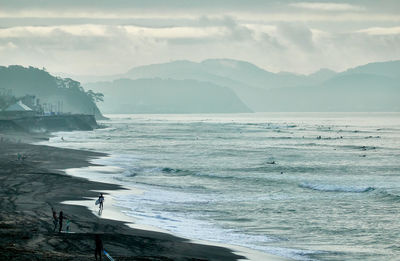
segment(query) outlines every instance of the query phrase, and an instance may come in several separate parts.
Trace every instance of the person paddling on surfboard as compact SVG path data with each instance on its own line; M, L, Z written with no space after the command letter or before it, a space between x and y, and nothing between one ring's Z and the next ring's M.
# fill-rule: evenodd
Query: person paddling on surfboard
M99 209L102 210L103 208L104 197L102 193L101 192L101 196L100 194L98 201L99 201Z

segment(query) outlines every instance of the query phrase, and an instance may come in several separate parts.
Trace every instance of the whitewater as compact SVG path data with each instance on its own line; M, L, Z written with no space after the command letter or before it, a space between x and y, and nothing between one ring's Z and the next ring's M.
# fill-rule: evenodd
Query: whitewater
M106 115L111 119L100 123L106 127L92 131L60 132L44 144L61 147L106 152L108 156L92 161L107 168L92 167L80 169L80 176L137 188L141 193L126 193L116 196L114 200L124 214L133 217L137 223L157 227L182 237L241 246L297 260L393 260L400 255L400 245L398 237L400 233L399 211L400 207L400 113L254 113L249 114L159 115Z

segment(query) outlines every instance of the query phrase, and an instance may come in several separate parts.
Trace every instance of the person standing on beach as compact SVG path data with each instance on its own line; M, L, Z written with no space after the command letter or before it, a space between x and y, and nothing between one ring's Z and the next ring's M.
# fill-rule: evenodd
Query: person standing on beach
M103 245L99 235L97 233L95 236L95 257L96 261L97 261L97 255L99 255L99 257L100 261L102 260L102 257Z
M102 210L103 210L103 207L104 197L102 193L101 194L99 197L99 209Z
M56 212L54 209L55 208L52 208L53 222L54 226L53 230L54 232L57 226L58 220Z
M66 221L66 228L65 230L68 234L70 231L70 221L68 218Z
M63 215L63 211L60 211L58 219L59 221L59 231L60 233L62 229L62 225L64 217Z

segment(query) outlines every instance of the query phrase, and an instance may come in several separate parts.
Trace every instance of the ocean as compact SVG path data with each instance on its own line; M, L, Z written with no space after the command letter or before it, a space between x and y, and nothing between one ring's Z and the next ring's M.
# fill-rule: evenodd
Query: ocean
M125 214L134 218L137 223L161 228L182 237L243 246L248 248L298 260L399 260L400 252L400 113L254 113L249 114L159 115L107 115L111 120L100 122L107 127L93 131L59 132L45 144L54 146L103 152L110 155L93 161L107 167L82 169L80 175L87 177L137 188L142 193L126 193L116 196L115 201Z

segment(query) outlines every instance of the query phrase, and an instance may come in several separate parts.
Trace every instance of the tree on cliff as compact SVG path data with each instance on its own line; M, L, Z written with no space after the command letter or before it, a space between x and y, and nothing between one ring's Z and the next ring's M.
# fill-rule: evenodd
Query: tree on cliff
M88 90L86 93L90 98L93 102L103 102L104 100L104 95L101 93L96 93L91 90Z

